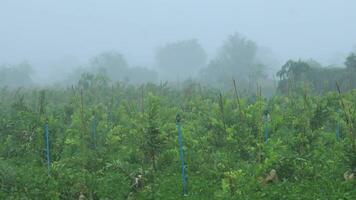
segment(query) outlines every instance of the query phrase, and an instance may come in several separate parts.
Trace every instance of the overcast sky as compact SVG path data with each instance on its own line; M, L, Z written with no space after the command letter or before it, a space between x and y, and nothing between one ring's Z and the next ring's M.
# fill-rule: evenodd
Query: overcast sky
M92 56L106 50L116 50L124 54L130 64L149 66L153 64L155 49L162 44L173 41L194 38L198 39L211 57L230 33L238 32L255 41L258 45L269 47L278 59L282 62L289 58L314 58L326 64L335 62L346 53L351 51L356 43L356 0L220 0L50 0L0 0L0 63L12 63L23 60L27 60L34 65L43 66L64 59L77 60L83 62Z

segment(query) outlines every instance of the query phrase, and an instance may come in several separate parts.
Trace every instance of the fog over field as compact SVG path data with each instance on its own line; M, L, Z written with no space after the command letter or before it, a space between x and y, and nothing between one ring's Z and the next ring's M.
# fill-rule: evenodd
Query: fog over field
M84 65L93 57L103 52L110 51L116 51L123 55L131 66L139 66L156 69L155 54L158 48L166 44L184 40L197 39L206 52L208 61L215 57L218 50L229 35L237 32L242 36L255 42L259 47L259 56L268 64L268 73L274 73L289 59L307 59L312 58L325 65L342 65L347 54L356 48L356 28L355 24L356 14L356 1L350 0L315 0L311 1L303 0L273 0L269 1L255 0L244 1L238 0L221 0L217 1L209 0L152 0L148 1L136 0L125 1L121 0L78 0L74 1L66 0L57 1L53 0L0 0L0 63L11 64L26 61L32 65L35 71L34 76L35 82L40 82L44 80L53 80L53 74L59 71L68 73L76 66Z
M356 0L0 0L0 199L71 200L163 200L169 199L198 200L232 200L236 199L269 200L312 200L319 199L356 200Z

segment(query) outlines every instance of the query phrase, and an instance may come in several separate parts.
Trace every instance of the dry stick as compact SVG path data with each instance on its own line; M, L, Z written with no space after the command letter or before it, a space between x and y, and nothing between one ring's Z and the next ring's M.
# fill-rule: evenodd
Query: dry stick
M336 82L336 86L339 94L341 106L342 106L342 109L345 115L347 124L348 124L349 132L349 136L352 143L353 152L354 151L356 150L356 146L353 134L353 128L352 121L350 117L351 113L351 111L350 109L348 114L347 111L345 104L341 95L341 92L340 87L337 81Z
M236 100L238 105L240 117L240 119L243 119L243 114L241 105L240 98L238 94L236 83L235 79L233 79L234 92Z
M336 80L336 85L340 99L340 102L344 113L348 124L351 122L351 119L350 119L348 114L347 111L345 104L342 97L341 96L341 90L339 85L337 81Z

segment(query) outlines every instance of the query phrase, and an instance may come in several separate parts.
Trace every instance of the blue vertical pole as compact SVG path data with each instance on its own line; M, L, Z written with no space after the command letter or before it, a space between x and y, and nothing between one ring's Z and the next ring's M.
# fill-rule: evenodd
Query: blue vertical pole
M92 133L93 145L95 149L96 147L96 115L94 112L93 125L92 129Z
M50 155L49 140L48 122L48 120L46 120L45 127L45 133L46 149L46 155L47 165L48 171L48 175L50 175Z
M183 191L183 195L186 195L187 191L186 190L186 183L185 168L184 159L183 142L182 133L180 121L180 117L178 114L176 118L176 123L178 131L178 141L180 149L180 157L182 165L182 181Z
M269 132L268 125L269 119L268 121L269 116L267 113L265 116L265 141L266 145L268 142Z

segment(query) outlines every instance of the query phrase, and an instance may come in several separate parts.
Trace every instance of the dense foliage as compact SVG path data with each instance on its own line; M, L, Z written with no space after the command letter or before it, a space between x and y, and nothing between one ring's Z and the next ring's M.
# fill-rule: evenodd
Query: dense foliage
M237 33L229 36L220 49L216 58L210 61L209 65L201 70L202 75L201 76L202 82L206 84L211 86L223 88L227 88L231 85L230 82L231 78L239 80L241 87L250 89L254 87L254 83L261 80L266 78L265 75L265 67L263 63L257 58L258 48L256 43L241 36Z
M312 60L308 61L304 61L300 60L296 61L290 60L283 65L281 69L277 74L280 80L278 87L279 92L285 94L290 93L288 92L305 87L311 88L313 93L322 94L326 92L332 91L336 91L335 83L338 82L341 86L344 91L351 90L356 87L356 55L352 53L346 58L345 64L346 68L336 67L324 67L318 63Z
M259 92L252 97L240 97L237 90L220 94L219 91L194 84L187 84L181 89L171 88L164 84L157 85L148 84L137 87L120 83L110 86L103 75L93 76L88 74L83 76L77 85L66 89L49 88L43 89L22 89L12 90L3 87L0 92L0 199L77 199L84 196L88 199L286 199L356 199L355 180L346 181L343 176L346 171L353 171L356 167L355 137L356 117L356 90L345 93L328 92L322 96L312 96L307 90L291 92L287 95L264 99ZM177 114L181 114L187 182L187 195L182 198L181 165L179 154L178 136L175 120ZM51 162L50 171L47 171L44 129L47 120L49 128L49 142ZM275 181L264 184L264 179L272 169L279 175ZM340 138L335 134L340 129Z
M28 86L33 84L33 82L31 78L31 75L33 71L32 66L26 62L23 62L18 64L12 65L0 65L0 86L6 86L13 87L13 88L22 86L26 85Z
M207 55L204 49L196 39L192 39L188 40L179 41L174 43L169 43L158 49L155 56L158 68L162 76L166 80L173 80L190 78L196 76L197 71L202 68L205 67L207 59Z

